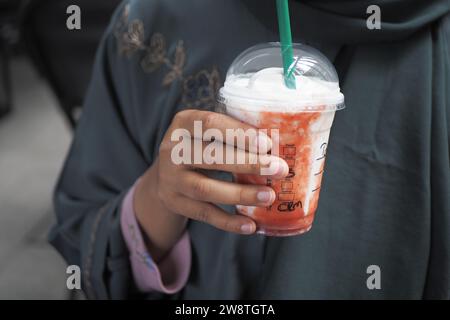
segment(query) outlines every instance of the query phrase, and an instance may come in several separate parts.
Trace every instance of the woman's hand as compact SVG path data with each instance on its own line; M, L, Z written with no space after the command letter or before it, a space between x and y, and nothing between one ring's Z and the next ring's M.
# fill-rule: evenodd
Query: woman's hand
M273 172L272 179L280 179L288 174L288 166L284 160L275 156L266 155L264 165L260 164L262 157L257 157L257 152L266 154L270 148L271 142L270 138L263 134L251 137L246 135L245 148L239 149L225 141L213 141L223 148L223 155L228 151L234 151L235 159L240 156L245 158L245 164L204 164L175 164L172 160L172 148L180 142L171 140L172 133L177 129L186 129L192 138L190 145L194 146L194 139L200 139L204 137L195 137L194 126L194 121L201 121L203 132L209 129L218 129L225 138L227 129L252 129L252 127L226 115L207 111L185 110L176 114L160 146L159 156L137 184L134 201L137 218L148 237L148 247L154 259L159 260L176 242L182 233L189 218L206 223L223 230L243 234L251 234L255 232L256 228L255 222L247 216L229 214L213 204L220 204L258 206L264 207L270 205L275 199L275 193L271 187L259 185L245 185L212 179L199 172L198 169L228 171L226 172L260 175L262 167L270 166ZM255 157L259 160L254 164L250 163L250 157ZM211 142L203 142L203 148Z

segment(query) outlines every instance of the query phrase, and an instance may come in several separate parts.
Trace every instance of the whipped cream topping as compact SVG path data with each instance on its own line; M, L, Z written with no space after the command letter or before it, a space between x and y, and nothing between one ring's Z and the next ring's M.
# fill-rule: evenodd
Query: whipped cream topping
M241 106L246 109L254 109L258 110L273 109L280 111L317 110L335 110L343 107L344 97L340 90L338 82L329 82L316 78L304 76L296 76L296 89L290 89L285 86L283 76L283 68L267 68L253 74L231 75L228 76L223 87L220 92L220 96L224 103L230 106L237 107Z

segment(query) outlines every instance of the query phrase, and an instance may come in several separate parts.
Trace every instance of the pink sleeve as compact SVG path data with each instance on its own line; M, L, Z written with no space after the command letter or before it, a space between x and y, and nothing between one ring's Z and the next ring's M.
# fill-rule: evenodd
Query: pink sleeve
M146 248L141 230L136 219L133 204L135 184L128 192L123 200L121 214L121 227L124 238L130 253L130 259L133 276L138 288L143 292L157 291L168 294L172 294L178 292L185 286L190 272L191 262L191 251L190 240L188 232L186 231L164 259L158 264L155 263Z

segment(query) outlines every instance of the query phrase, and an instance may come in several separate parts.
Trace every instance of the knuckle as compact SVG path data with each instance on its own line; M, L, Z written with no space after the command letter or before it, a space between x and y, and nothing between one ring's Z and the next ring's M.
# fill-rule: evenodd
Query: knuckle
M191 114L192 114L193 110L185 109L187 110L182 110L176 113L173 118L172 120L171 127L173 127L177 128L183 125L184 121L185 123L187 118L188 119Z
M246 204L246 196L247 194L244 188L240 188L239 192L238 193L238 204Z
M190 114L191 110L182 110L178 112L177 112L174 117L174 122L178 122L179 120L184 118L188 116Z
M163 139L159 147L159 153L161 154L170 153L172 149L172 142L168 139Z
M204 223L208 223L210 219L211 211L211 209L207 206L203 206L202 208L198 210L195 216L195 219L199 221Z
M261 173L260 172L260 164L258 163L251 163L247 166L249 166L249 169L250 173L257 174Z
M206 183L200 180L199 180L195 182L194 181L192 188L193 194L194 196L199 198L203 198L209 195L210 193L210 189L209 184Z
M204 124L205 128L215 128L219 122L221 120L219 119L220 115L219 114L212 112L208 112L205 117L204 122L205 122Z
M240 229L238 224L234 223L232 219L228 219L224 222L223 229L230 232L231 232L239 233Z

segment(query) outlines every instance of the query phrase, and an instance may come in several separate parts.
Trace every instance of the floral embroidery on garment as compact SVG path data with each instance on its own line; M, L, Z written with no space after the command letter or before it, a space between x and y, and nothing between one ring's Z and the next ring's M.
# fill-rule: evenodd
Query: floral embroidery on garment
M216 103L216 96L221 85L221 79L219 71L215 66L210 70L203 69L194 75L185 76L183 72L186 61L186 51L183 41L179 40L176 44L174 56L170 58L167 49L166 38L160 33L155 33L151 36L150 43L146 44L144 40L145 36L143 21L136 19L128 23L129 13L129 5L126 5L122 13L121 17L116 24L114 34L117 40L117 47L119 54L129 57L129 58L138 52L143 52L143 56L140 62L140 64L144 72L151 73L163 67L168 70L162 80L162 85L166 87L170 85L177 80L182 81L182 90L181 103L185 108L206 109L212 109Z
M202 70L195 75L187 77L183 82L183 93L181 102L185 106L196 109L207 109L213 107L216 103L217 94L221 86L220 74L216 66L214 66L211 71L206 70Z

